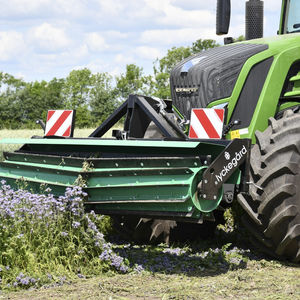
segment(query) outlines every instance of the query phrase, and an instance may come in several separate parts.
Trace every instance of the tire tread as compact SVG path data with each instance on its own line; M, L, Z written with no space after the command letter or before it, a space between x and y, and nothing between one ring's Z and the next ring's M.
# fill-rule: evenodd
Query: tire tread
M244 211L244 215L242 221L253 237L254 242L263 252L276 258L286 259L297 262L300 262L300 114L295 113L291 110L286 110L281 119L277 120L273 118L269 118L269 127L263 132L256 131L257 144L253 146L253 151L251 151L250 166L250 182L253 182L249 189L249 195L239 194L237 199Z

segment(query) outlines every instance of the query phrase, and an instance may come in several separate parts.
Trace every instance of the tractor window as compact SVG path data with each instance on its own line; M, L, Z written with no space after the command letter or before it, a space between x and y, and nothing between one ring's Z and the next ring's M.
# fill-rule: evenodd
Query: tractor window
M300 1L298 0L290 0L290 2L287 8L287 17L286 19L287 33L300 32Z

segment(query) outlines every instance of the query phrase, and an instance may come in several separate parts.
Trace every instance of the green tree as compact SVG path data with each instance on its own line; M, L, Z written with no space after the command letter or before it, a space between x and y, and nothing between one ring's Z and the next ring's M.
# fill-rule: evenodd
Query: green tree
M88 128L93 126L91 112L87 104L80 105L82 106L77 107L76 112L75 126L81 128Z
M19 105L22 105L22 114L21 121L23 126L29 127L33 127L37 119L41 119L45 115L45 111L50 108L47 105L47 81L42 81L40 82L36 81L34 82L27 83L25 88L19 100L20 101Z
M12 93L10 99L13 99L10 105L22 113L20 115L16 121L21 123L21 126L26 127L31 127L31 128L36 126L36 120L40 119L45 120L48 109L62 109L64 106L63 100L61 96L61 91L64 83L64 79L58 79L54 78L49 82L44 81L38 82L38 81L27 83L22 90L18 90L14 93Z
M62 90L65 84L65 79L58 79L54 77L52 80L47 83L46 88L44 92L45 101L47 104L48 109L63 109L65 105L65 99L64 99L62 94Z
M116 89L112 87L112 77L106 73L98 73L94 74L88 69L87 68L80 70L72 70L66 79L62 90L62 94L65 99L65 108L76 109L76 126L83 127L95 126L95 122L104 121L113 111L116 107L117 98L116 93Z
M20 102L20 98L22 98L22 94L24 93L24 90L18 90L13 93L5 91L5 92L1 94L0 99L0 128L10 128L15 129L20 127L22 123L21 124L22 114L22 110L20 106L21 100Z
M167 55L162 58L161 59L156 61L158 65L154 65L154 73L159 72L161 72L170 73L172 69L176 64L192 54L191 49L190 47L185 47L181 46L183 47L172 47L172 48L168 50Z
M21 79L16 78L8 73L0 72L0 90L1 88L0 97L0 128L18 128L20 125L22 113L22 106L20 105L22 97L24 93L24 89L27 84Z
M1 89L5 89L8 92L13 92L21 89L25 87L26 83L26 82L21 79L15 77L7 73L1 72L0 73L0 87Z
M191 47L191 52L192 54L196 54L203 51L208 50L208 49L220 46L221 45L217 44L215 40L209 39L205 40L199 39L193 43Z
M237 38L232 39L235 41L233 42L240 42L245 41L245 36L241 35Z
M90 92L93 85L93 80L94 80L92 72L88 68L77 70L72 70L69 74L66 79L62 90L62 94L65 100L65 108L72 109L76 109L83 105L88 104L89 100Z
M116 87L117 93L119 97L123 101L127 99L130 94L138 94L151 95L152 91L152 76L145 76L143 73L143 68L139 67L134 64L130 64L126 66L126 73L116 77Z
M69 74L65 80L62 90L62 96L64 100L64 109L72 109L76 110L76 127L88 127L92 125L91 114L89 107L89 103L91 98L91 91L94 85L94 76L90 70L86 68L78 70L72 70Z
M94 75L94 84L92 89L90 93L90 100L91 114L94 125L102 122L116 109L117 105L117 90L112 85L112 76L106 73L98 73Z

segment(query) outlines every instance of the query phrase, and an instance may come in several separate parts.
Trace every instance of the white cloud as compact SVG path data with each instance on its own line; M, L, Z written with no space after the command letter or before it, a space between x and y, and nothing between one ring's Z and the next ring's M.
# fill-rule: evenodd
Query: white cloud
M31 30L30 35L31 38L34 42L40 49L41 50L47 52L59 51L64 49L68 46L69 46L71 41L70 41L66 35L64 30L60 28L54 26L48 23L44 23L41 25L36 27Z
M33 18L41 17L57 15L63 15L68 17L73 16L77 16L84 15L86 11L86 4L84 0L12 0L6 1L0 0L1 9L0 12L0 16L5 18L12 17L26 18L27 17L35 17Z
M211 1L207 1L191 0L183 0L185 1L179 0L170 0L170 3L175 6L180 7L184 9L195 10L204 9L206 10L216 6L216 1L215 3Z
M80 59L86 56L88 56L89 53L87 45L83 44L85 45L81 45L78 47L73 49L73 48L70 49L67 54L71 59Z
M202 39L215 38L214 28L202 29L202 30L191 28L185 28L181 29L176 29L154 30L149 30L142 33L141 38L141 42L147 44L170 45L174 46L180 44L184 44L193 42L200 38Z
M106 72L111 66L107 63L100 59L94 59L96 60L92 60L87 63L83 65L79 65L74 67L73 69L80 69L87 68L91 70L93 74L94 73L100 72Z
M99 34L95 32L85 35L87 36L86 37L85 41L89 49L93 52L98 52L107 50L109 47L106 42L104 38Z
M7 61L11 60L16 59L18 58L20 54L24 53L24 51L26 47L22 34L18 32L14 31L10 31L6 32L0 32L0 61Z
M264 7L265 11L272 12L278 12L278 14L280 14L281 6L281 1L268 0L264 0Z
M108 15L111 16L120 16L121 14L121 13L129 3L127 1L119 0L110 1L104 0L98 0L99 9L101 10L101 15L102 13L104 17Z
M117 65L118 66L115 66L110 70L108 72L111 76L115 77L116 76L120 76L121 73L125 71L124 70L123 65L121 69L121 67Z
M157 14L156 20L159 24L172 26L185 27L191 27L196 28L213 26L215 22L215 14L210 10L188 10L172 5L171 0L145 0L146 4L151 8L161 13Z
M1 7L1 11L0 14L4 16L19 15L23 15L34 14L38 12L41 8L42 7L46 5L48 5L52 2L49 0L15 0L5 1L1 0L0 3Z
M134 51L136 55L142 59L150 60L153 61L158 58L162 56L162 55L161 51L156 48L152 47L142 46L138 47L137 47L135 51Z
M127 32L123 32L114 30L111 30L103 32L103 36L104 35L108 38L116 39L120 40L118 39L126 39L128 37L128 33Z
M19 79L24 80L25 77L23 73L19 72L15 74L15 77Z
M160 20L162 24L171 25L175 25L179 27L191 27L200 29L203 27L213 27L215 22L215 15L208 11L186 11L179 9L175 7L169 7L171 8L166 11L166 13L165 17Z
M145 72L151 73L154 59L165 55L168 49L174 46L186 46L190 45L199 38L204 39L211 38L222 44L223 36L217 37L215 33L215 23L216 1L182 0L116 0L112 1L104 0L0 0L0 50L1 70L13 74L24 74L25 80L44 79L50 79L54 76L64 76L75 66L87 66L96 71L102 72L106 71L116 75L125 71L126 64L134 63L144 68ZM231 0L232 15L229 36L236 37L245 33L244 26L245 1L237 0ZM278 25L280 1L265 0L265 35L275 35Z
M46 53L38 54L41 59L44 63L50 62L56 64L57 66L60 65L70 64L73 65L77 63L79 61L88 57L89 53L87 45L83 44L73 48L68 49L68 50L57 53Z
M115 63L122 64L127 64L134 63L135 60L134 59L132 56L125 55L121 53L120 53L116 55L115 54L114 61Z
M55 12L59 14L63 14L69 18L71 16L76 17L85 15L85 14L87 10L85 1L79 0L51 0L49 7L56 11Z

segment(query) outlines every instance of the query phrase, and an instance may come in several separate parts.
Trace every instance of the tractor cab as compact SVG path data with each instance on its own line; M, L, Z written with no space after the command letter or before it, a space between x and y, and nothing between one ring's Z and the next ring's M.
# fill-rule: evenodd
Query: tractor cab
M280 23L280 27L279 34L286 34L291 33L300 32L300 2L296 0L284 0L282 3L281 19Z

